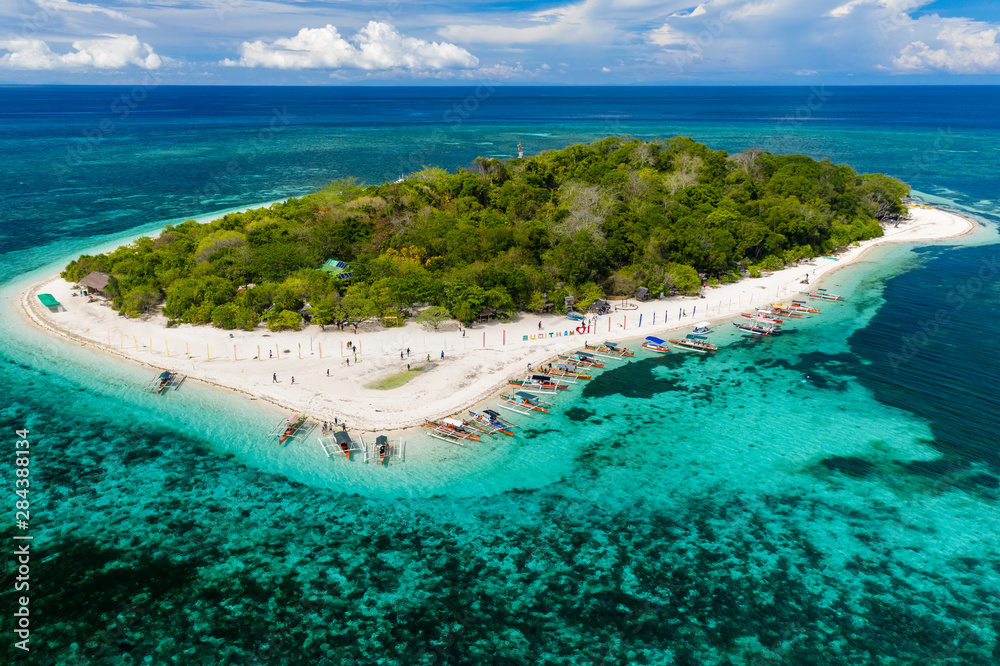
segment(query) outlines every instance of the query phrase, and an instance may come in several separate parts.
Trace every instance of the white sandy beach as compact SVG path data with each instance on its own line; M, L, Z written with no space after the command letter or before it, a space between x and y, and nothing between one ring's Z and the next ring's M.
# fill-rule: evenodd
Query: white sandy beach
M883 237L862 243L832 259L820 258L755 279L703 290L704 298L675 297L638 303L638 310L618 311L598 318L595 333L577 335L576 324L563 315L522 315L516 322L479 324L461 334L455 322L443 324L437 332L412 322L401 328L386 329L371 323L356 333L310 325L297 332L225 331L206 326L183 325L167 329L164 316L152 316L144 320L121 317L104 303L73 295L75 286L57 277L36 284L18 296L22 314L45 331L84 346L149 366L151 380L156 369L169 369L206 383L235 390L322 421L336 418L355 429L371 432L396 431L460 412L508 388L507 379L525 376L528 362L534 366L552 360L556 354L583 348L584 341L627 340L689 328L695 321L731 318L753 306L799 298L797 292L814 288L821 277L860 258L869 249L882 243L944 240L966 234L975 227L971 221L943 210L913 207L910 218L895 226L887 226ZM427 362L428 353L431 367L400 388L386 391L364 388L367 383ZM52 294L66 310L53 313L36 298L39 293ZM348 340L358 347L357 359L347 348ZM809 286L800 284L808 274ZM682 308L688 316L677 319Z

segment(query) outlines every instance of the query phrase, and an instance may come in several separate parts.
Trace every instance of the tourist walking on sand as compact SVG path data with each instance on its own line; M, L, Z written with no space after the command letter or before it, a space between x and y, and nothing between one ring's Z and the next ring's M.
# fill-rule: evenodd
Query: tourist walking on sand
M276 374L277 373L273 373L272 378L272 383L277 383Z
M440 358L443 359L444 359L444 349L443 351L442 349Z
M295 380L294 376L291 376L291 384L294 385L295 381Z
M539 321L538 326L538 330L541 330L542 328L542 323L543 322Z

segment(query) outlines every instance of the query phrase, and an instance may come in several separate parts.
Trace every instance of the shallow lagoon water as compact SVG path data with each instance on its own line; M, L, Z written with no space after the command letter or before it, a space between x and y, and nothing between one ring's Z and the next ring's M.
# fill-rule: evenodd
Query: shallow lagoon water
M420 437L408 442L408 462L385 470L326 457L312 441L277 449L261 437L284 413L193 381L166 397L141 392L151 372L48 338L11 317L0 320L3 423L32 429L32 490L34 663L432 664L451 663L997 663L998 556L996 356L997 281L986 280L960 311L948 300L997 249L985 235L954 248L882 248L828 279L823 286L850 296L777 339L747 339L721 327L718 355L638 356L571 390L552 414L521 418L525 436L461 448ZM879 159L941 204L997 222L978 157L909 160L935 144L936 127L832 127L794 126L776 139L873 169ZM5 304L34 276L25 272L135 231L78 190L83 215L2 256ZM742 148L773 132L774 124L695 120L660 124L721 147ZM897 369L890 360L931 311L951 307L952 322ZM508 143L529 127L470 123L458 128L460 152L482 141ZM593 121L560 118L530 123L556 145L602 131ZM165 200L156 180L134 191L136 211L197 207L183 187ZM254 178L281 179L249 162L228 193L234 206L257 201ZM371 150L371 159L397 163L398 147L387 140ZM170 170L201 154L187 149L164 157ZM977 126L979 148L995 150L994 130ZM281 195L292 194L309 179L295 170ZM298 148L285 144L274 159L296 161ZM192 139L230 145L202 129ZM148 230L175 216L140 219ZM224 207L210 199L190 216ZM328 131L308 123L297 132Z

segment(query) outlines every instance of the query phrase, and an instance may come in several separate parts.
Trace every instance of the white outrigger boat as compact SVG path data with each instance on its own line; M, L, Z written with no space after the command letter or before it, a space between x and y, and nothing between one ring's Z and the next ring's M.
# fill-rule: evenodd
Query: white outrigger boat
M319 443L329 459L331 456L330 449L341 451L350 461L351 453L364 451L364 447L363 442L356 440L344 429L336 431L325 429L318 438Z
M306 437L312 430L315 425L308 421L308 417L304 414L293 414L290 418L280 422L269 432L269 437L278 437L278 444L284 444L287 440L299 437Z
M813 292L799 292L802 294L809 296L809 297L823 300L836 301L846 301L844 297L834 294L829 293L824 289L818 289Z
M699 334L707 334L712 332L711 323L707 321L703 321L695 324L692 333Z
M469 414L473 419L471 425L481 429L490 434L502 433L507 435L514 436L513 424L501 418L498 413L491 409L487 409L480 413L469 410Z
M364 462L375 461L384 466L389 462L389 460L394 458L402 462L405 460L405 444L402 438L395 440L390 439L384 435L376 436L375 442L365 444L363 439L361 440L364 451Z
M480 435L468 432L467 425L464 421L450 418L444 418L441 422L430 421L426 421L424 425L432 431L428 434L435 438L464 446L466 441L480 441Z
M670 349L664 340L654 336L648 336L641 346L648 350L660 353L669 353Z
M668 341L677 346L700 353L715 352L719 348L711 344L707 340L691 335L681 339L671 339Z
M500 395L501 404L498 407L521 414L528 414L532 412L548 412L548 406L552 404L542 401L536 396L524 391L519 391L512 395Z
M170 371L163 371L154 377L144 389L148 391L156 391L158 395L170 389L177 390L183 382L186 376Z
M607 358L619 360L625 357L630 357L635 356L633 352L624 347L618 347L617 343L606 341L599 345L595 345L585 344L585 348L593 355L602 358Z

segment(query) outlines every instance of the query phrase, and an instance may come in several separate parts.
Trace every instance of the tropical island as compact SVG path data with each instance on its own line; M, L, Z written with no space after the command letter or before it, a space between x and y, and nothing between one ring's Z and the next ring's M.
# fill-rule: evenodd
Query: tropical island
M909 189L899 180L801 156L778 156L753 150L729 156L682 137L654 142L612 137L523 159L478 159L469 169L451 173L428 167L399 181L364 187L352 181L340 181L314 194L200 223L187 221L103 254L79 256L61 272L22 292L19 304L26 319L53 335L148 366L153 385L174 373L325 421L348 422L355 431L390 433L456 414L492 398L526 370L597 341L625 341L736 316L749 307L791 299L882 242L939 240L968 233L973 225L961 216L904 201ZM602 298L633 298L616 306Z
M364 187L353 181L338 181L313 194L201 224L191 221L167 228L155 239L143 238L106 254L83 256L69 264L61 276L76 283L95 271L108 276L103 289L117 311L136 318L161 308L169 323L208 324L224 329L299 330L305 315L313 324L358 325L369 320L399 326L418 304L434 306L421 315L435 322L448 316L469 325L485 310L506 321L520 312L565 312L567 302L583 310L602 296L630 296L641 288L647 293L696 295L704 285L734 282L833 252L882 234L880 223L903 215L908 186L884 174L858 174L850 167L799 155L782 156L753 150L731 155L683 137L651 142L627 137L610 137L522 159L477 159L470 169L452 173L428 167L401 181Z

